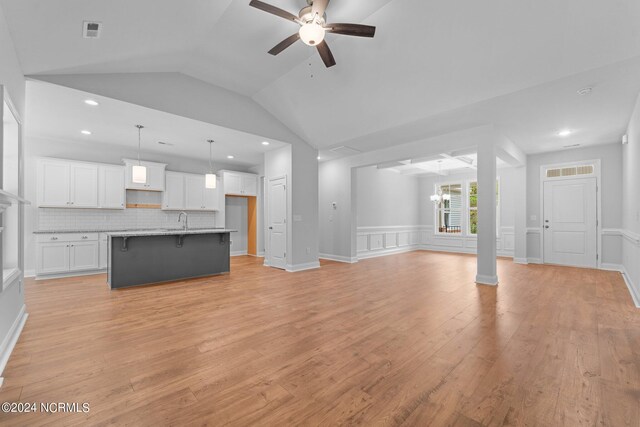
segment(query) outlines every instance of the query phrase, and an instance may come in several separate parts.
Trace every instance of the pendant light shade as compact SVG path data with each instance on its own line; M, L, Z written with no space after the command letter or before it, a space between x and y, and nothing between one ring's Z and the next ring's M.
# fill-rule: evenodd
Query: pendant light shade
M206 140L209 144L209 172L205 176L205 188L210 189L216 189L217 185L217 177L213 171L212 164L212 146L215 140Z
M145 127L141 125L135 125L138 130L138 165L134 165L132 168L132 182L139 184L147 184L147 168L141 165L140 158L141 136L141 130Z
M216 175L211 173L207 173L205 176L205 185L207 189L216 189L217 185L217 177Z
M132 168L132 182L135 183L145 184L147 181L147 174L146 167L144 166L138 165L134 165Z

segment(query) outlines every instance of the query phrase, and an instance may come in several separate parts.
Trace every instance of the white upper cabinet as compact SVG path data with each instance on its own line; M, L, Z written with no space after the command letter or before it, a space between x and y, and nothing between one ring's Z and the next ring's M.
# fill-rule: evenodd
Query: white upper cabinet
M70 164L71 188L71 197L70 199L72 207L81 208L98 208L98 166L93 164Z
M125 164L126 171L125 173L126 189L153 191L165 191L165 174L166 164L142 161L139 164L146 167L147 177L146 183L134 183L132 179L132 169L134 165L138 165L138 160L124 159L123 160Z
M162 209L167 210L215 211L219 209L218 197L218 193L217 189L205 189L205 175L190 174L174 172L166 172L166 188L163 197L163 202Z
M243 194L249 196L257 196L258 180L257 175L245 174L247 175L242 175L242 186Z
M223 179L224 193L230 195L253 196L257 196L258 179L257 175L238 172L223 171Z
M51 159L39 159L37 165L37 195L38 207L98 208L98 165L87 163L66 161Z
M188 210L204 210L204 205L205 177L202 175L185 175L185 208Z
M163 194L163 198L162 209L167 210L180 210L184 209L185 201L184 178L183 174L175 172L166 172L165 176L166 182L165 190Z
M70 168L68 163L54 160L42 159L37 162L37 200L38 206L57 207L70 207Z
M125 187L125 168L122 166L100 165L99 168L99 207L106 209L124 209L125 207L126 192Z
M212 189L204 188L204 210L209 211L219 211L219 194L218 189Z

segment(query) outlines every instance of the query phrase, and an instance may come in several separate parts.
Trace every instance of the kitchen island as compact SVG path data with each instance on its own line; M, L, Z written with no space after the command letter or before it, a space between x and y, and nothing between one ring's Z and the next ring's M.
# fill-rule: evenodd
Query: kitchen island
M114 232L108 232L108 284L114 289L228 273L230 269L230 233L236 231L225 229L176 229L171 230L149 230Z

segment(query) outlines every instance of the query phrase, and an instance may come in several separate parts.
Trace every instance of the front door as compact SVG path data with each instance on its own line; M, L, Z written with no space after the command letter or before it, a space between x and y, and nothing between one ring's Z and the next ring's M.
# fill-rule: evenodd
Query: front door
M269 184L268 203L268 231L267 235L268 241L268 262L271 267L286 269L287 237L286 229L287 223L287 206L286 183L286 177L276 179L270 180Z
M543 222L544 244L544 263L593 268L597 267L597 204L596 199L597 187L595 178L585 178L583 179L574 179L550 181L544 181L544 215Z

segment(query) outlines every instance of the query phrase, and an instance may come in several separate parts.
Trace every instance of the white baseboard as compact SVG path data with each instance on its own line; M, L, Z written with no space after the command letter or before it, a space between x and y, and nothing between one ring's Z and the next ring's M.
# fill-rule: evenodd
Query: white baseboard
M476 255L478 251L474 248L451 247L435 245L424 244L419 246L419 250L438 252L455 253ZM497 250L497 257L506 257L513 258L513 251L505 251Z
M357 263L359 258L355 257L348 257L337 255L327 254L321 253L318 258L328 260L345 263Z
M7 336L5 337L0 345L0 375L2 375L11 354L18 340L28 317L28 313L26 313L26 306L23 305L14 322L8 332ZM0 382L3 380L0 377Z
M286 267L286 271L289 272L298 272L303 271L320 268L320 264L318 260L313 262L300 264L292 265L287 265Z
M86 276L91 275L104 274L108 271L105 269L99 269L97 270L92 270L76 272L63 273L59 274L43 275L36 275L35 278L37 280L44 280L64 278L75 277Z
M498 278L497 276L493 276L477 275L475 281L477 284L493 286L497 286L498 284Z
M32 278L36 276L35 270L33 269L29 270L25 270L24 275L25 278Z
M234 257L235 256L243 256L248 254L247 250L243 250L245 251L234 251L230 253L230 256Z
M366 253L362 253L358 254L358 260L361 260L373 258L398 254L416 251L420 249L418 245L412 245L410 246L402 247L398 248L394 248L371 251Z
M626 285L631 295L633 301L636 307L640 309L640 290L636 290L635 284L632 281L632 279L623 265L621 272Z
M606 263L602 263L599 268L599 269L603 270L612 271L623 272L624 267L622 265L618 264Z
M543 264L543 263L542 259L538 258L527 258L527 263L530 264Z
M522 264L524 265L528 264L528 259L526 258L518 258L514 257L513 260L514 263L518 264Z

